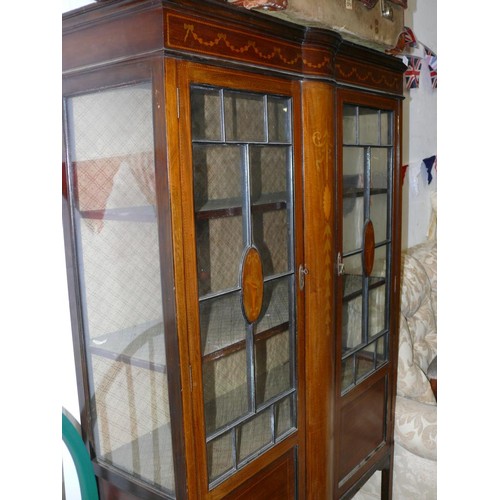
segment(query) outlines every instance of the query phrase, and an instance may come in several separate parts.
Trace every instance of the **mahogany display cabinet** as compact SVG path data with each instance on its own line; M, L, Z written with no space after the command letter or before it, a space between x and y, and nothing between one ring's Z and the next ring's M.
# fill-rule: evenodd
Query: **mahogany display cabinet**
M350 499L376 470L382 470L382 498L391 498L394 409L398 336L401 196L400 167L401 107L404 65L396 58L342 39L336 32L296 25L218 1L111 0L97 3L63 14L63 214L70 304L83 437L93 461L101 499L231 498L246 499Z

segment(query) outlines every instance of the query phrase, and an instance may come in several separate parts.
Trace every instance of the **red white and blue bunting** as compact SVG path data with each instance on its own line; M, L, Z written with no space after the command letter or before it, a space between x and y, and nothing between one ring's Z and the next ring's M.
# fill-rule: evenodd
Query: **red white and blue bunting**
M414 33L410 28L405 26L403 31L400 35L396 46L392 49L385 51L388 53L400 57L407 66L407 69L404 75L406 90L419 88L420 84L420 75L423 68L427 68L430 75L432 89L437 89L437 56L429 47L418 41ZM423 56L415 55L415 49L419 49L420 45L423 50Z
M419 184L425 181L420 182L419 179L421 176L425 178L427 185L430 185L437 174L437 155L433 155L421 160L420 162L416 161L402 166L401 176L403 185L406 177L409 177L409 181L412 188L417 194L419 190Z

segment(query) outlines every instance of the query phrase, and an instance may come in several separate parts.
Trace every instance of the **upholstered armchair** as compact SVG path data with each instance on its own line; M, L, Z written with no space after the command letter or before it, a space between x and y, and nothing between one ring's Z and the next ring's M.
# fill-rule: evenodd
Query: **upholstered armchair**
M413 247L402 255L401 310L397 392L395 416L395 443L393 493L393 500L435 500L437 483L437 404L428 375L428 370L435 367L437 360L437 306L437 247L436 240L431 240ZM355 500L380 499L380 474L376 474L355 496Z
M431 240L412 248L402 257L403 271L402 279L399 354L395 425L395 462L393 496L396 499L406 499L431 500L436 498L437 442L437 402L431 387L429 369L435 367L437 357L437 247L436 240Z

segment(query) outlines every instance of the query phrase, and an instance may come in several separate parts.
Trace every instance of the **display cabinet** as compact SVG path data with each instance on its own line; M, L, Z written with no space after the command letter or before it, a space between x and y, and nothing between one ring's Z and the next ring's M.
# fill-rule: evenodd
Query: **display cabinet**
M81 8L63 15L63 214L70 304L83 436L95 467L101 498L351 498L375 470L383 470L382 496L390 499L392 462L399 281L400 182L399 173L402 66L399 60L343 40L336 32L295 25L216 1L110 0Z

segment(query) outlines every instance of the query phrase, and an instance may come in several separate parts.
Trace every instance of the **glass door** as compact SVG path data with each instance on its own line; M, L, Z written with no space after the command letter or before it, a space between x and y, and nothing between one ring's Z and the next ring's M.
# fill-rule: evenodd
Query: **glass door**
M197 350L194 372L195 386L199 375L200 392L193 395L198 401L198 414L205 424L199 442L205 447L206 487L213 489L282 442L297 444L297 309L295 228L296 224L293 116L294 101L290 82L268 83L266 79L256 80L233 73L224 76L203 68L190 75L185 97L189 102L189 142L184 145L193 165L188 179L192 190L187 202L193 220L194 238L191 256L195 258L196 272L192 274L196 282L188 292L192 309L190 323L191 351ZM192 258L188 256L187 268L194 269Z
M342 114L341 166L342 170L342 247L338 257L338 270L342 280L341 394L346 393L388 361L391 271L393 171L395 146L394 141L394 111L367 104L360 105L343 101Z

